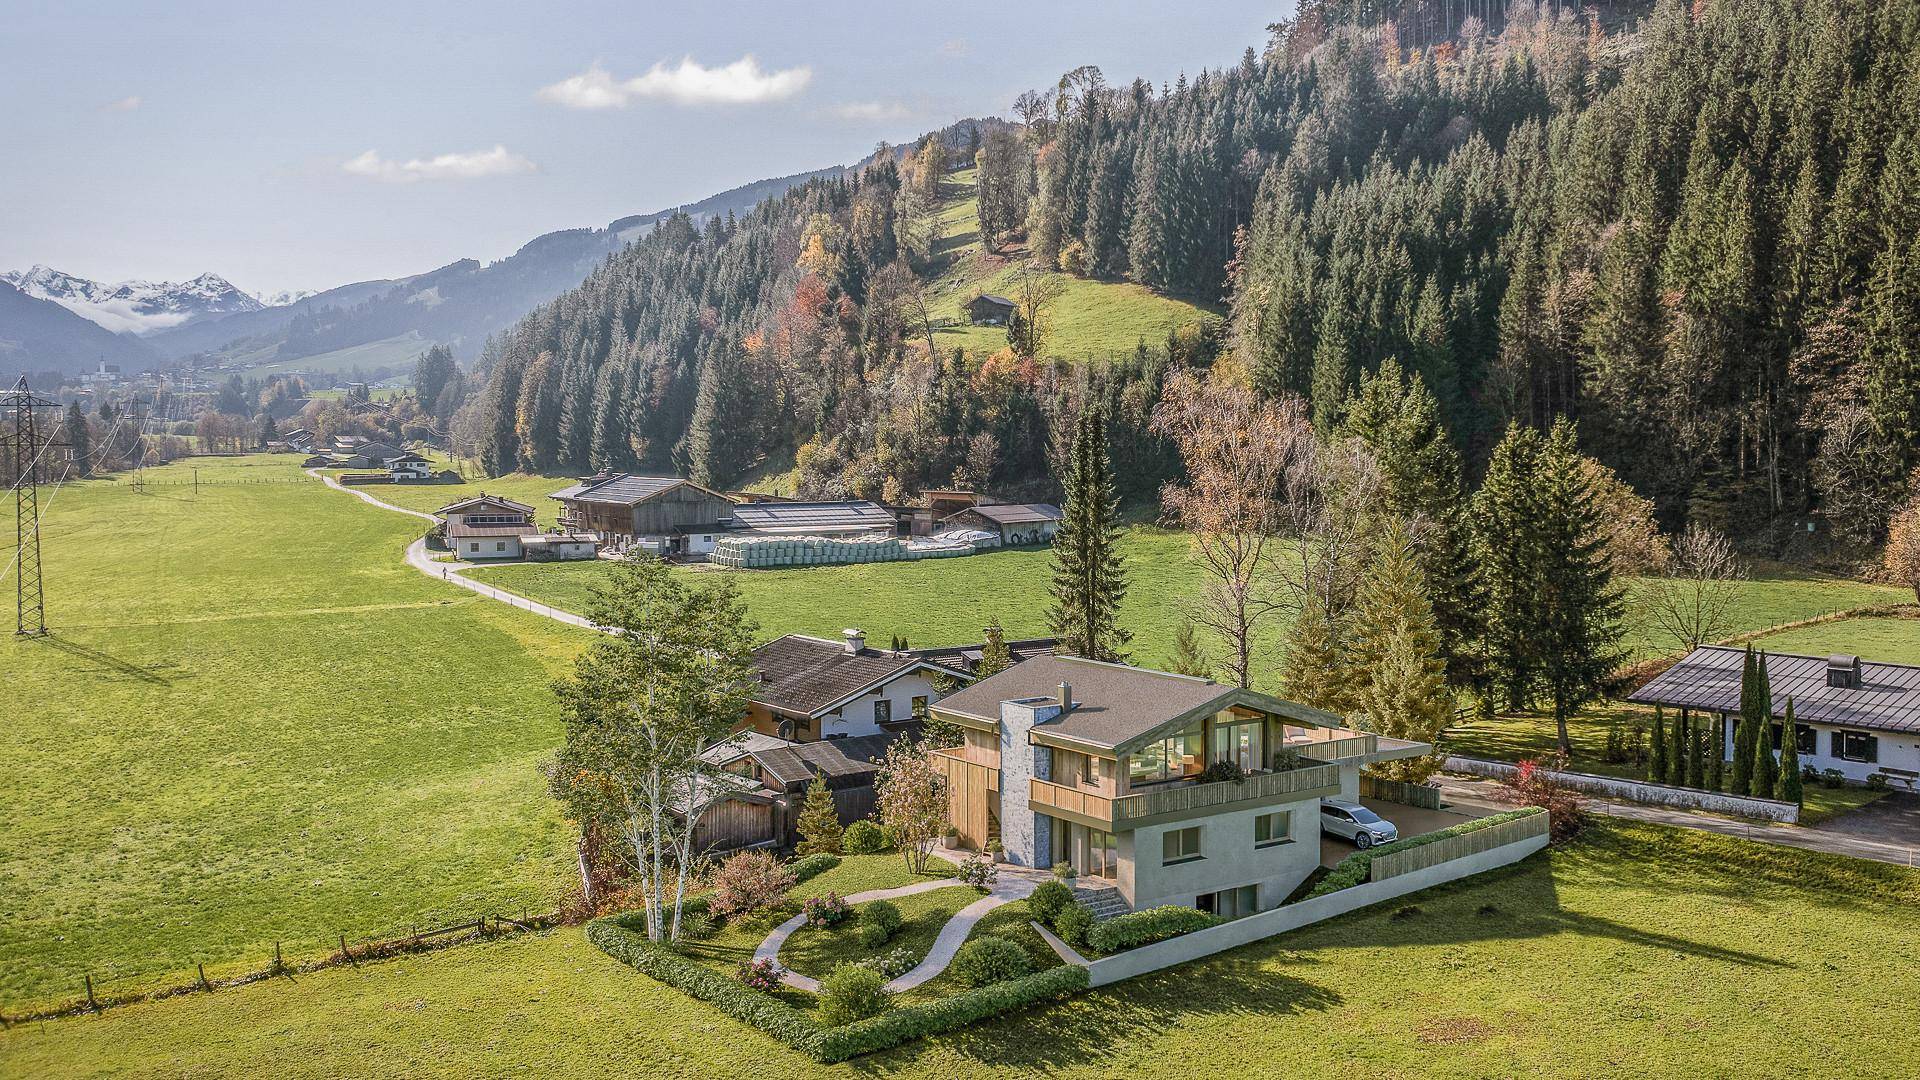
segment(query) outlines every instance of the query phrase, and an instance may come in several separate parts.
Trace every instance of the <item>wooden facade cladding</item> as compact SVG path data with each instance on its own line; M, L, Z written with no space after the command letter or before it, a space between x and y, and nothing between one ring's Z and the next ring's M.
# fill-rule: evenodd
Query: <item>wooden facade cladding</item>
M1333 762L1367 757L1378 752L1378 736L1370 733L1345 737L1290 744L1288 748L1296 750L1302 757L1316 761Z
M1062 818L1105 831L1112 831L1114 821L1115 800L1083 787L1073 786L1036 779L1030 781L1029 805L1054 817Z
M713 529L728 522L732 517L733 500L684 484L630 505L575 499L562 500L561 522L572 527L608 533L647 536Z
M999 772L997 765L990 767L968 758L961 747L935 750L930 759L946 780L949 822L957 832L960 844L977 851L985 849L990 836L999 792Z
M696 824L695 848L700 851L729 850L775 843L778 839L778 807L769 799L724 799L707 808Z

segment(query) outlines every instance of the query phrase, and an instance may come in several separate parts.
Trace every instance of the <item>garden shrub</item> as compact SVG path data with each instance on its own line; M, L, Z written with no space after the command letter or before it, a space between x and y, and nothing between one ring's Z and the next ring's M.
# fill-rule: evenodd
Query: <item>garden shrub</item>
M1052 865L1051 870L1053 877L1062 882L1071 883L1077 876L1077 872L1070 862L1060 861Z
M1550 815L1550 839L1555 843L1562 843L1573 838L1584 828L1586 820L1586 801L1581 794L1553 777L1549 773L1565 770L1566 762L1564 754L1551 763L1551 770L1533 759L1521 760L1515 772L1501 779L1503 800L1516 805L1545 809Z
M876 949L884 945L888 939L888 932L876 924L862 922L858 927L856 933L856 939L862 948L870 949Z
M987 891L997 880L997 866L991 861L979 855L971 855L960 863L957 876L962 883L972 886L982 892Z
M780 984L778 964L770 958L760 958L743 963L739 967L739 978L742 984L751 989L763 992L771 992L778 989Z
M1223 759L1214 761L1205 767L1197 778L1198 783L1243 782L1246 778L1246 771L1237 762Z
M807 926L817 928L827 928L838 924L851 916L851 909L844 899L836 892L830 892L824 896L810 898L803 902L803 912Z
M882 1050L919 1038L952 1030L1042 1001L1062 998L1087 989L1087 969L1077 965L1065 965L1006 982L997 983L924 1004L895 1008L879 1016L822 1032L815 1060L834 1062Z
M1056 913L1052 921L1052 927L1057 935L1068 944L1077 947L1085 945L1088 934L1095 922L1091 910L1083 904L1075 902L1068 905Z
M1017 943L1002 937L987 936L968 941L957 952L949 969L960 982L971 987L979 987L1016 978L1027 973L1030 963L1026 950Z
M1867 776L1866 787L1870 790L1878 792L1889 790L1889 779L1887 773L1876 771Z
M1047 881L1038 886L1028 898L1028 907L1034 918L1050 926L1060 911L1074 902L1074 894L1071 887L1060 881Z
M888 845L884 833L874 822L862 819L847 825L842 841L843 850L849 854L876 854L885 850Z
M717 932L719 925L716 919L703 908L699 910L688 910L683 906L680 922L680 939L694 941L703 941L709 939Z
M786 892L797 883L791 868L781 864L772 854L761 851L744 851L729 857L713 872L709 910L714 914L731 919L774 906L784 900Z
M1845 779L1844 775L1838 768L1828 768L1821 771L1820 780L1822 786L1831 789L1837 789L1843 786Z
M1480 818L1434 832L1398 841L1367 850L1357 851L1345 858L1308 893L1307 900L1365 883L1369 880L1371 861L1376 857L1429 844L1456 835L1476 831L1509 821L1548 811L1539 807L1526 807Z
M874 1016L886 1010L891 1002L891 993L885 989L886 978L870 967L842 963L820 981L818 1013L822 1024L832 1027Z
M899 947L859 962L861 966L870 968L879 973L882 977L890 980L911 971L921 961L914 952L904 947Z
M1085 936L1088 946L1099 952L1109 954L1178 936L1215 925L1223 921L1220 917L1189 907L1166 905L1122 915L1093 926Z
M841 862L840 857L829 853L821 853L803 857L789 864L788 869L793 875L795 884L801 883L839 866Z
M877 927L882 931L883 940L899 930L903 921L899 908L889 900L879 899L863 905L860 910L860 919L864 924Z

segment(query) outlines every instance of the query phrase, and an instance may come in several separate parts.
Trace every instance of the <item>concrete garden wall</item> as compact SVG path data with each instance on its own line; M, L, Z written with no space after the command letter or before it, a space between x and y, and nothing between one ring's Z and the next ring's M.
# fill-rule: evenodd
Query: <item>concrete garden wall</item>
M1517 862L1547 846L1547 836L1538 835L1376 882L1369 882L1089 962L1089 986L1099 987L1244 945L1430 887Z
M1761 820L1797 824L1800 808L1796 803L1754 798L1592 774L1545 770L1546 775L1566 786L1583 793L1660 806L1699 810ZM1517 765L1471 757L1449 756L1444 766L1449 771L1497 779L1508 777L1517 772Z

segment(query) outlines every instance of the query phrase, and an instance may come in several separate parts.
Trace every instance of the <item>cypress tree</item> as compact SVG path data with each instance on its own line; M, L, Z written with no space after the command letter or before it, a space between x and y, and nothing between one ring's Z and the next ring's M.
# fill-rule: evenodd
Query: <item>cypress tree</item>
M1658 783L1668 782L1668 749L1666 743L1666 728L1663 708L1657 705L1653 721L1651 739L1651 753L1648 770L1648 776L1651 781Z
M1727 732L1724 717L1716 712L1705 724L1710 744L1707 767L1707 787L1716 792L1724 790L1725 780L1725 767Z
M796 826L801 839L796 848L797 854L806 855L821 853L841 854L844 829L839 823L833 800L823 778L817 774L808 786L806 798Z
M1666 781L1675 786L1684 786L1687 781L1687 750L1688 742L1687 733L1691 714L1683 710L1675 720L1671 730L1667 756L1668 770Z
M1760 798L1773 798L1777 775L1777 765L1774 758L1771 743L1772 717L1770 683L1768 679L1765 652L1760 652L1757 662L1757 687L1760 697L1760 705L1756 712L1751 739L1754 755L1751 776L1751 795Z
M1069 465L1063 520L1052 544L1052 601L1048 625L1065 653L1102 661L1124 663L1131 634L1118 625L1119 609L1128 586L1124 558L1118 550L1117 501L1103 418L1098 409L1087 408L1079 418Z
M1700 789L1705 787L1705 756L1706 734L1703 724L1693 724L1688 734L1687 786Z
M1799 805L1803 799L1803 780L1797 754L1797 737L1793 703L1790 697L1786 703L1783 719L1781 748L1779 762L1779 775L1775 797L1783 801L1789 801Z
M1759 707L1759 695L1756 679L1756 666L1753 651L1750 646L1745 652L1739 720L1736 727L1732 756L1733 766L1730 791L1738 796L1751 794L1752 783L1754 718Z

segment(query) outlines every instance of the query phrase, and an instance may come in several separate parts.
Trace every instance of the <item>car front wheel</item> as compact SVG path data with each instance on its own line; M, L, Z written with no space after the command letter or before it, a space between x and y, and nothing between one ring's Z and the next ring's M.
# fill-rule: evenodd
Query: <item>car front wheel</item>
M1371 835L1365 832L1358 832L1355 837L1354 842L1357 848L1363 850L1370 848L1372 845L1372 839Z

